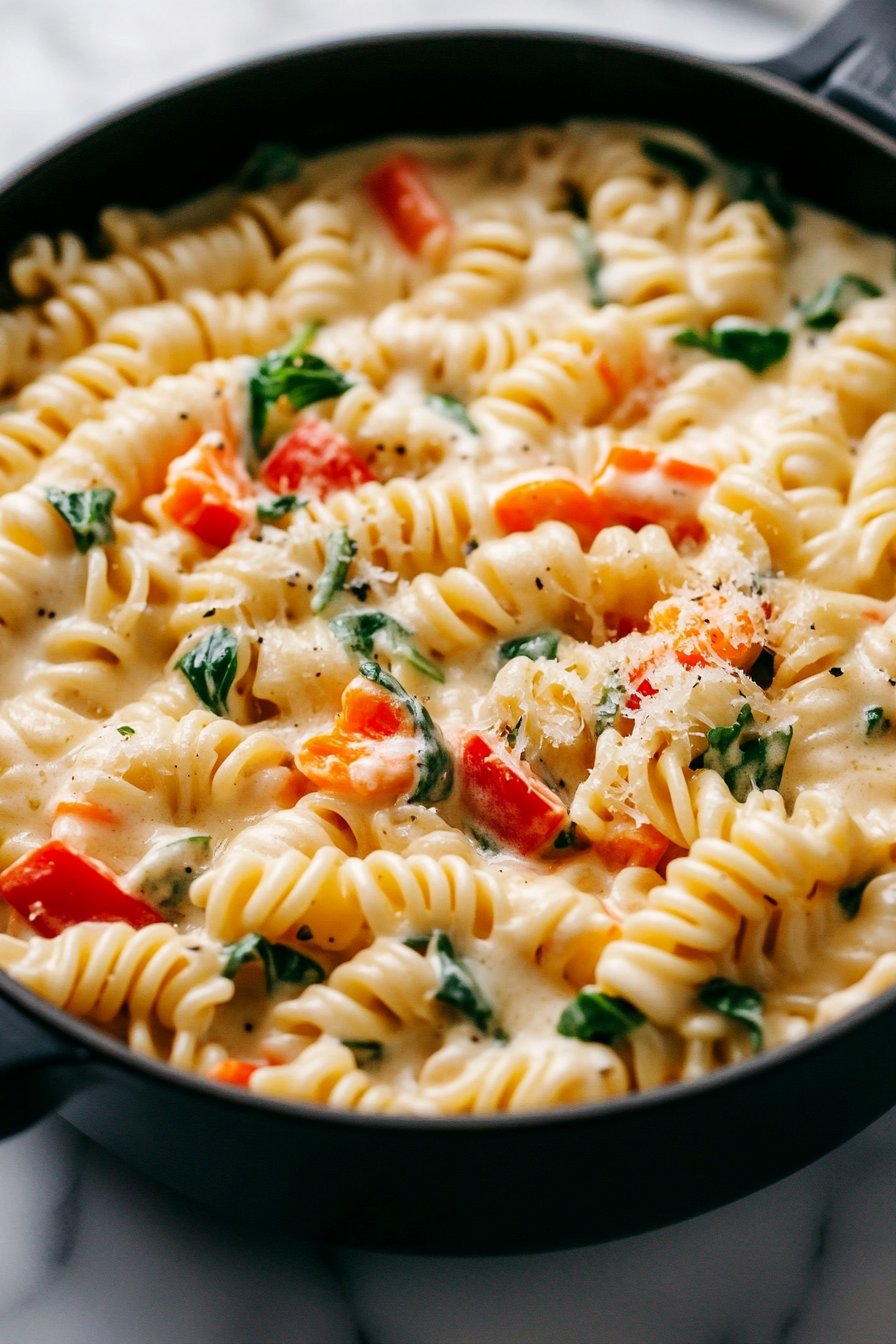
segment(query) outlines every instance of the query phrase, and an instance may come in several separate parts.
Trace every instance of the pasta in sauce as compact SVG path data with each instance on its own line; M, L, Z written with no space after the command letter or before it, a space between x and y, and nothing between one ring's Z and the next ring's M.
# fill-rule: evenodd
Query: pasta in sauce
M698 1076L808 1036L896 983L896 246L783 195L770 171L722 162L687 134L637 125L574 123L462 140L382 142L291 165L251 194L239 183L169 215L105 211L109 256L93 261L75 236L28 239L10 268L23 304L0 321L0 623L5 679L0 715L0 966L11 978L149 1056L264 1096L381 1113L459 1116L591 1102Z

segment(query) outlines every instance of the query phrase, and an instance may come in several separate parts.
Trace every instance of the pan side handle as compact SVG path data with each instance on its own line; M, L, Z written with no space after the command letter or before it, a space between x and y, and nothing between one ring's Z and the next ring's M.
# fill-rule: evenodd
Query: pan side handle
M798 84L843 107L891 135L896 136L896 5L893 0L849 0L846 4L795 48L781 56L759 63L756 67Z
M66 1098L92 1083L90 1052L31 1018L0 996L0 1140L20 1132L57 1108Z

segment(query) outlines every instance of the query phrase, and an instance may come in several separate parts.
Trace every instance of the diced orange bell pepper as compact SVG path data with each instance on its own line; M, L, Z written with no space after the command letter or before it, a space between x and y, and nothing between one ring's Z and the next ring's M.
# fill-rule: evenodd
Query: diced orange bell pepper
M412 790L415 781L418 752L413 724L392 695L367 678L357 677L347 686L342 699L342 708L330 731L307 739L300 748L296 758L298 767L317 787L341 794L369 799L399 796Z
M240 1087L247 1088L252 1074L262 1065L247 1061L232 1059L227 1059L215 1066L207 1075L211 1080Z
M679 662L686 666L705 665L715 657L738 668L750 667L761 650L763 641L763 623L757 609L757 602L741 595L714 591L694 599L670 598L655 604L649 615L650 628L652 632L669 636Z
M574 528L584 548L591 546L600 526L600 514L588 492L572 475L558 472L550 475L534 474L517 479L500 495L495 504L495 515L501 527L507 532L531 531L543 522L551 520L561 521Z
M419 160L407 154L397 153L383 162L369 175L366 185L371 198L400 243L412 254L420 255L437 232L445 237L451 228L451 217L426 182L425 169Z
M254 495L252 483L232 445L219 434L210 433L203 436L189 452L173 461L168 470L165 490L161 498L161 510L176 524L210 547L219 550L230 544L238 530L247 521L248 513L245 502Z

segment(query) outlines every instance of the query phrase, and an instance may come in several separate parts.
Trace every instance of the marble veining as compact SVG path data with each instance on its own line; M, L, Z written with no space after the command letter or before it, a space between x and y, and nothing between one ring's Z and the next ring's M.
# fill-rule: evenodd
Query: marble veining
M55 1118L0 1146L0 1344L518 1344L893 1344L896 1339L896 1110L830 1157L764 1192L702 1218L624 1242L550 1255L477 1260L423 1260L316 1248L300 1238L308 1212L297 1208L295 1240L233 1226L136 1175ZM98 0L7 0L0 4L0 173L92 116L166 83L232 60L333 33L467 22L525 24L627 33L720 56L750 58L785 46L802 21L829 11L836 0L771 0L766 9L716 0L428 0Z

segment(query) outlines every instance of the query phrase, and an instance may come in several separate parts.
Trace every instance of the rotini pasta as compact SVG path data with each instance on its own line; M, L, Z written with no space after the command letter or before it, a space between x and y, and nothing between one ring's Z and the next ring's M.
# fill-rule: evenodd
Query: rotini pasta
M110 208L99 223L113 250L96 260L73 234L27 239L10 264L19 307L0 315L0 385L15 395L0 417L0 971L148 1056L267 1097L371 1114L457 1117L592 1103L706 1074L805 1037L896 987L896 475L896 247L775 194L760 171L723 163L701 143L668 129L582 123L451 141L392 141L307 159L294 183L254 196L234 184L165 214Z

